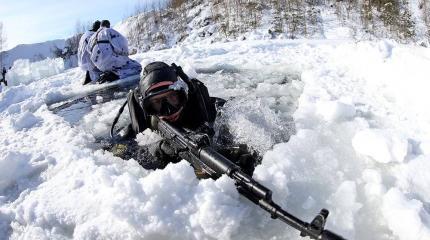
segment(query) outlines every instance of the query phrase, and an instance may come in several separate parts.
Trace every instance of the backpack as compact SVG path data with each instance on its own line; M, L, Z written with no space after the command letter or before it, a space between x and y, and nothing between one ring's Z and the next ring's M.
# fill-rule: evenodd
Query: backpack
M128 58L123 58L128 55L128 44L126 38L119 33L115 30L110 28L101 28L90 37L86 50L89 52L90 58L92 62L99 70L104 71L110 71L115 68L123 66L127 62Z

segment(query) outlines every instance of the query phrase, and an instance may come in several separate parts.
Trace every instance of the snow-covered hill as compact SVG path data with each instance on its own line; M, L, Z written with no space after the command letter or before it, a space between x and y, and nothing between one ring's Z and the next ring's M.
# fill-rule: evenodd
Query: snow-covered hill
M191 44L196 42L207 43L254 39L345 39L366 40L386 38L393 39L403 43L417 43L427 46L430 39L430 3L420 0L404 1L396 0L374 1L361 0L355 1L322 0L302 1L298 0L282 1L264 1L250 0L246 1L216 0L194 0L190 1L176 0L169 0L166 8L149 11L150 7L142 7L142 13L130 17L114 27L127 36L133 52L139 52L169 48L179 44Z
M22 59L27 59L33 62L42 60L47 58L51 58L55 57L53 53L53 48L56 47L61 49L64 48L65 40L59 39L60 40L47 41L47 42L31 44L21 44L7 51L3 52L4 56L4 65L8 68L12 66L15 60Z
M227 104L226 119L238 142L246 143L265 152L262 164L256 168L255 178L274 191L274 199L294 214L308 221L323 207L332 210L326 227L351 239L375 239L430 240L430 175L430 115L426 107L429 101L430 49L390 41L266 40L247 40L237 42L187 45L159 51L151 51L133 56L144 65L155 60L177 63L206 83L212 95L227 98L236 97ZM110 125L123 99L93 106L81 106L74 112L60 116L48 110L46 104L70 92L84 91L86 87L80 85L85 74L78 69L70 69L54 76L4 89L0 97L0 238L19 239L300 239L298 232L269 216L237 193L232 182L226 176L216 180L196 180L192 169L185 161L168 165L166 169L153 171L142 169L134 160L124 161L101 149L96 139L107 137ZM137 138L144 143L154 133L146 132Z
M430 34L430 3L421 0L403 1L398 0L372 1L359 0L355 1L322 0L302 1L297 0L283 1L264 1L250 0L246 1L216 0L194 0L190 1L176 0L168 0L162 9L148 10L157 8L154 4L150 6L143 5L135 10L140 13L130 17L117 24L114 28L118 30L128 38L131 54L170 48L178 45L191 44L198 42L209 44L216 42L234 41L248 39L252 40L273 39L345 39L366 40L386 38L391 39L404 43L417 43L424 46L429 46ZM65 58L66 68L77 66L76 52L77 48L75 38L80 39L78 34L67 39L27 45L20 45L5 53L7 54L5 66L11 66L16 59L28 59L32 61L61 56ZM54 46L59 47L59 54L63 51L67 53L54 56L52 52Z

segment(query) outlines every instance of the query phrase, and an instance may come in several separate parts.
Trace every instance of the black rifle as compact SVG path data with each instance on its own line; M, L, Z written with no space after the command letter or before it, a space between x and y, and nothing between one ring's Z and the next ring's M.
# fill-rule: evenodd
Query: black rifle
M329 211L323 208L319 214L315 217L311 223L305 222L292 215L284 210L278 205L272 201L272 191L262 185L246 174L235 164L212 148L210 139L208 135L186 130L175 126L163 120L153 117L151 124L152 129L157 130L165 140L167 140L178 155L189 162L194 168L202 169L213 178L217 178L223 174L225 174L235 181L238 192L256 204L269 213L273 219L278 218L289 225L300 231L302 237L308 236L312 239L325 240L343 240L344 238L324 228Z

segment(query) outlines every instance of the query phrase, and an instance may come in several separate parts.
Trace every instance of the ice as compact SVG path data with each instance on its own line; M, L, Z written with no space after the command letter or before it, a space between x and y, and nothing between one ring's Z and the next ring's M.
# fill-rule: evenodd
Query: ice
M288 140L289 136L293 133L294 129L290 128L285 122L283 122L281 117L270 109L266 104L259 100L240 99L228 101L217 124L223 125L226 124L237 143L248 143L251 147L263 153L276 143Z
M117 106L123 103L125 101L122 99L120 100L116 100L109 102L104 105L97 105L91 108L92 111L89 113L84 115L80 120L82 126L86 131L91 132L93 136L106 138L109 136L110 127L116 115L118 110ZM109 129L107 132L106 129Z
M416 196L418 196L426 202L430 202L430 179L428 176L428 170L430 167L430 155L419 155L419 156L411 160L405 164L399 166L395 169L396 177L398 182L398 186L405 191L409 191L414 192Z
M139 145L143 146L145 145L149 145L158 141L162 139L162 137L158 134L150 129L146 129L141 133L136 136L136 141L137 141Z
M27 84L34 81L56 75L64 71L64 64L63 59L59 58L51 59L49 58L44 60L36 62L31 62L27 59L20 59L15 61L11 69L7 73L6 78L11 86L16 86L20 84Z
M343 103L338 101L321 101L316 103L317 113L323 117L325 121L331 122L336 121L349 120L353 119L356 113L355 107L352 105L347 103Z
M389 228L398 236L400 240L411 240L409 239L424 240L430 238L430 232L428 227L426 226L430 220L430 216L421 202L415 199L407 199L397 188L391 188L383 198L384 203L382 209L385 219L387 219Z
M357 192L356 183L352 181L343 181L340 185L336 191L328 200L328 201L336 204L336 208L334 212L334 216L331 220L335 225L351 232L352 232L356 221L355 216L362 206L362 204L357 201ZM338 213L342 212L342 214Z
M377 170L373 169L365 169L363 172L362 176L363 180L365 183L364 189L366 197L371 200L375 200L381 197L386 191L386 190L382 182L382 177L380 173Z
M430 115L427 107L430 52L424 48L387 41L264 40L206 44L191 44L161 51L150 51L134 57L143 64L156 60L180 64L190 76L198 78L206 84L211 95L229 100L219 120L229 126L237 141L253 147L263 155L262 163L256 167L254 178L273 191L273 199L288 211L306 221L310 221L323 208L330 210L327 228L350 239L429 239L429 208L430 196L429 157ZM226 175L215 181L196 179L192 167L185 161L169 165L163 170L145 170L133 159L124 161L101 149L100 141L108 138L110 125L124 99L119 99L94 105L75 105L76 109L63 116L54 113L45 105L75 93L81 93L98 86L81 86L84 73L80 69L58 70L55 76L43 71L44 66L39 65L31 71L42 72L39 80L29 78L29 66L23 63L21 72L25 74L11 87L3 88L0 98L0 236L13 239L301 239L298 232L278 220L272 220L269 215L237 193L232 181ZM156 133L148 130L136 137L141 146L161 139ZM117 126L123 127L127 124L126 109Z
M399 136L390 132L378 129L367 129L358 132L352 140L352 144L357 153L365 155L370 157L374 160L381 163L388 163L394 161L403 162L408 150L408 141Z
M419 148L422 153L426 155L430 155L430 140L426 140L424 141L419 144Z

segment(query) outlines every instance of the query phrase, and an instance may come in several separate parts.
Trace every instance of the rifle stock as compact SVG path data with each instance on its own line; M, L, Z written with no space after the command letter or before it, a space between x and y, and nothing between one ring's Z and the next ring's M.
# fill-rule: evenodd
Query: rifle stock
M237 165L226 158L211 147L209 137L204 134L195 133L175 126L161 119L155 117L151 123L153 129L157 130L165 140L168 140L171 145L180 156L189 162L194 167L199 167L209 174L213 178L217 178L223 174L227 175L235 181L239 193L269 213L273 219L277 218L294 228L300 231L300 235L304 237L308 236L312 239L325 240L343 240L344 238L328 230L323 229L329 212L323 208L320 213L309 223L303 221L284 210L278 205L272 201L272 194L271 190L259 183L251 177L244 173Z

